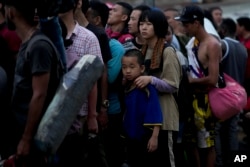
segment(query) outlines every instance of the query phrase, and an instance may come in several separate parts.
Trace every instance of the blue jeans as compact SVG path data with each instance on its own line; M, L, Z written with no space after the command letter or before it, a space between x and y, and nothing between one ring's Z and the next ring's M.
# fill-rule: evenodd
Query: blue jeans
M227 120L222 122L217 122L215 128L215 142L216 160L216 164L217 166L221 166L226 165L227 162L225 161L229 160L230 156L230 152L239 150L238 132L238 128L239 114L235 116L234 116Z

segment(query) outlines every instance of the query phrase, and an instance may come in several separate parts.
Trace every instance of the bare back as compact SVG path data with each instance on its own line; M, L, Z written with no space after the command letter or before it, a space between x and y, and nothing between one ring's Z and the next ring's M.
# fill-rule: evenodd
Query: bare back
M215 37L209 34L207 34L203 41L200 42L200 45L198 51L198 58L202 65L203 65L204 69L208 69L208 74L207 74L210 80L210 82L214 82L217 81L218 77L219 69L219 63L222 56L221 44L220 43Z

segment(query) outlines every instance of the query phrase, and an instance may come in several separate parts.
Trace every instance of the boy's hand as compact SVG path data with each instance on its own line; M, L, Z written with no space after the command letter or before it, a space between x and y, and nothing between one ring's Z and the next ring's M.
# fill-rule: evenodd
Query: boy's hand
M158 147L158 137L154 136L150 136L152 137L149 139L147 147L149 153L150 152L154 152Z

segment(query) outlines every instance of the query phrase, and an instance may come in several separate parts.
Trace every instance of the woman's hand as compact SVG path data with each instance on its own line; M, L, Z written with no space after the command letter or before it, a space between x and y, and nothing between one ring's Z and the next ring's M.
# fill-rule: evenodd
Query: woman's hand
M142 88L146 87L150 82L151 84L152 76L141 76L137 78L134 82L134 84L135 84L137 88Z

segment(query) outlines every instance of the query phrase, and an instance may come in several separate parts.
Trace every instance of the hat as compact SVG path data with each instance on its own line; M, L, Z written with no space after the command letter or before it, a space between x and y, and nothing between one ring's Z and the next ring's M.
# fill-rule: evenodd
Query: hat
M195 20L203 20L204 18L204 14L203 10L199 7L194 5L190 6L187 6L184 8L183 9L180 16L176 17L175 16L175 20L177 20L183 22L191 22Z

